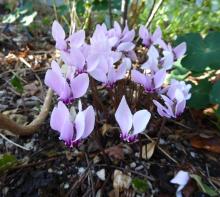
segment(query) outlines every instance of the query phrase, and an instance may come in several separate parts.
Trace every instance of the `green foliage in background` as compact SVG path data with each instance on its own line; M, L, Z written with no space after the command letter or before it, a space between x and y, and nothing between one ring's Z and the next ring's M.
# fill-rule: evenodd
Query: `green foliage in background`
M28 2L23 5L24 6L16 7L15 10L11 10L11 13L7 15L4 16L2 20L3 23L7 23L12 24L10 23L18 22L23 26L28 26L33 22L35 17L37 16L37 12L35 11L33 11L33 7L31 2Z

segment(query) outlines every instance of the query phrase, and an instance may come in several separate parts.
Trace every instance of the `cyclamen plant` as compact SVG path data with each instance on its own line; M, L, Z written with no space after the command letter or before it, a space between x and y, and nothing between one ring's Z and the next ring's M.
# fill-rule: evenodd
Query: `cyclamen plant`
M61 25L55 20L52 27L52 35L56 43L56 47L60 52L61 58L64 63L61 67L56 61L52 61L51 68L47 72L45 78L45 84L53 90L58 97L58 105L54 107L51 116L50 124L52 129L58 131L60 135L59 139L64 141L70 147L76 146L90 135L94 129L96 120L95 115L95 110L99 118L104 113L107 118L111 112L103 109L103 105L102 100L98 94L100 89L107 90L110 95L110 102L114 110L116 122L119 124L121 139L128 142L138 140L138 134L144 132L150 120L151 114L147 109L143 109L139 110L141 99L147 100L156 107L158 113L161 117L170 118L177 118L183 113L186 105L186 101L191 97L190 90L191 86L182 81L172 80L170 84L165 83L166 77L171 69L175 61L183 57L186 51L186 44L182 43L174 48L163 40L161 29L158 27L152 35L143 25L139 30L139 36L142 42L142 46L146 51L146 62L140 63L136 45L134 41L135 35L135 30L129 30L127 23L123 30L118 23L114 22L114 27L108 30L105 24L97 25L93 34L87 43L84 30L80 30L73 33L67 37ZM80 98L87 93L92 95L94 108L90 105L83 111ZM74 105L78 101L78 112L77 114Z

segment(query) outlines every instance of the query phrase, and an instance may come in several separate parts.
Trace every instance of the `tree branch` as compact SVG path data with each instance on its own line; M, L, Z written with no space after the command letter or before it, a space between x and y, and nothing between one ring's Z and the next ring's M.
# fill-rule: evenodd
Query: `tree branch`
M26 125L20 125L6 116L0 113L0 129L8 130L9 131L16 135L22 135L20 136L30 135L36 132L39 127L44 121L48 115L51 103L53 93L51 89L48 89L47 94L45 98L44 103L39 114L30 124Z

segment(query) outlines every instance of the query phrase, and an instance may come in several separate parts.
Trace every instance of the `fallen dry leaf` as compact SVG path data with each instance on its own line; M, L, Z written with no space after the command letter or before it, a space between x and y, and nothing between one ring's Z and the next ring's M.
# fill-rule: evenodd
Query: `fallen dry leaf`
M110 157L112 157L118 160L124 160L124 156L123 145L121 144L117 145L116 145L112 147L105 149L104 152Z
M204 138L200 136L196 136L191 139L191 143L192 147L200 149L204 149L209 151L211 152L220 153L220 137L217 136L208 138Z
M38 82L39 81L35 81L33 82L28 84L24 86L25 94L27 96L33 96L37 94L40 90L40 88Z
M153 155L155 149L156 143L155 141L152 142L146 145L142 146L142 158L145 159L150 159Z
M128 189L130 187L131 183L132 180L130 176L122 173L123 172L119 170L115 170L114 172L113 179L113 186L115 190L122 191L125 189Z

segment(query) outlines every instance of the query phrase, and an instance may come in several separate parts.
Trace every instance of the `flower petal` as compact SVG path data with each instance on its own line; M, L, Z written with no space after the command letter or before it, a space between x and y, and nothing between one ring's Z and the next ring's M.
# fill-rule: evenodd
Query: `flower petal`
M141 86L145 86L146 82L146 76L140 72L136 70L132 70L131 73L131 80L137 83L143 85Z
M166 76L166 70L162 69L157 72L155 74L153 78L154 80L154 84L156 89L161 87L163 84L165 80Z
M139 110L141 111L137 111L133 116L133 124L134 130L132 134L135 135L144 131L150 119L151 115L149 111L147 110Z
M93 130L94 129L95 121L95 112L92 106L88 106L86 110L84 110L85 118L85 127L84 132L81 138L85 138L89 136Z
M119 105L116 111L115 116L116 120L119 125L120 128L123 133L127 133L131 130L132 124L132 114L125 98L125 96L123 96Z
M178 59L182 57L185 53L186 51L186 43L184 42L180 44L173 49L174 55L175 53L175 58Z
M83 135L85 130L85 115L83 111L80 111L76 116L74 123L76 132L76 135L74 141L78 141Z
M73 97L76 98L82 97L87 91L87 90L89 86L89 79L88 74L84 73L80 74L76 77L72 79L71 80L70 84L72 91Z

